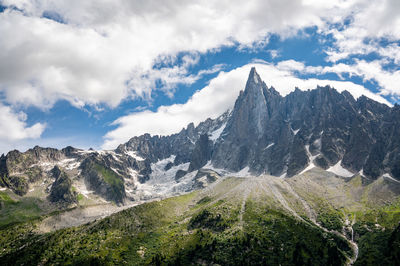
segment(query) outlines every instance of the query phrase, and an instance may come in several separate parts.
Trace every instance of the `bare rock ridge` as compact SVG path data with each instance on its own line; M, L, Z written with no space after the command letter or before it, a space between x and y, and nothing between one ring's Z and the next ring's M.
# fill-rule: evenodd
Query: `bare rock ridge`
M292 176L299 173L311 164L326 169L338 164L353 174L362 171L367 178L374 179L386 173L390 174L395 178L400 179L398 172L400 162L399 105L392 108L363 96L356 100L346 91L340 93L328 86L309 91L301 91L297 89L285 97L281 97L273 87L268 88L261 80L253 68L249 76L245 91L238 98L226 127L221 136L217 141L212 157L214 167L237 171L247 166L255 174L265 173L277 176L285 175Z
M370 182L383 175L387 175L396 180L400 180L400 105L391 107L374 101L364 96L356 99L347 91L341 93L328 86L306 91L297 89L283 98L273 87L268 87L253 68L250 72L245 88L236 100L233 110L229 110L216 119L208 119L196 126L192 123L178 133L168 136L152 136L148 134L134 137L114 150L106 151L82 150L70 147L60 150L48 148L35 147L23 153L16 150L0 157L0 186L8 188L18 195L26 195L35 186L42 184L52 185L46 190L54 201L76 202L75 198L79 192L89 199L92 193L106 200L122 204L127 200L135 201L153 196L156 190L160 193L186 191L206 186L221 176L245 170L252 175L265 174L290 177L312 168L317 167L330 171L343 173L347 176L359 173L363 176L365 182ZM61 171L58 178L53 175L51 170L56 167ZM73 193L72 188L76 188L77 193Z

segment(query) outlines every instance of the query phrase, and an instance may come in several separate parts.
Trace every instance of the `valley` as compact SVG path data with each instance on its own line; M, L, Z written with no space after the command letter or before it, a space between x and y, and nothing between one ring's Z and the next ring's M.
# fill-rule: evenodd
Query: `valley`
M395 244L390 250L382 247L385 253L369 254L375 239L380 239L380 244L393 245L390 240L398 235L398 223L400 216L400 203L398 193L400 186L383 177L368 185L362 185L362 176L355 176L349 179L318 169L313 169L302 174L288 179L270 176L253 177L249 176L222 178L205 188L184 195L146 203L129 208L102 219L97 219L83 225L57 230L43 230L49 223L49 218L40 218L1 229L1 238L3 250L0 254L0 261L6 263L18 257L18 265L33 259L34 264L75 263L135 264L180 263L216 263L229 264L254 263L258 261L275 264L318 264L325 260L326 265L350 264L363 265L363 261L375 261L378 265L383 258L385 263L395 265L395 257L399 250ZM64 216L60 214L56 220L74 219L71 214ZM388 257L383 257L388 252Z
M89 265L191 265L252 265L256 264L277 265L397 265L400 260L400 118L399 106L389 107L362 96L356 99L346 91L340 93L328 86L306 91L296 90L283 98L272 86L268 87L252 68L245 89L241 92L232 111L228 110L215 119L208 119L195 126L192 122L178 133L167 136L137 135L113 150L84 150L68 146L62 150L37 146L24 152L14 150L0 157L0 265L54 265L58 264Z

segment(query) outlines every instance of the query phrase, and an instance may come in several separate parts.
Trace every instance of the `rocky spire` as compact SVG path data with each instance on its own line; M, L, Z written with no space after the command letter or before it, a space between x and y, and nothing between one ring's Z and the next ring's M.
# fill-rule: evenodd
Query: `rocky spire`
M212 160L215 166L236 171L241 169L247 165L253 151L258 144L258 140L263 137L267 127L268 115L267 101L264 93L268 88L257 73L255 68L253 67L250 72L244 92L241 93L235 104L232 114L222 135L223 140L217 143Z
M237 137L242 138L247 138L250 136L258 138L262 136L265 128L268 115L267 103L263 91L267 88L264 82L262 81L255 68L253 67L250 72L246 85L245 90L241 97L237 101L234 108L231 119L232 125L236 129Z

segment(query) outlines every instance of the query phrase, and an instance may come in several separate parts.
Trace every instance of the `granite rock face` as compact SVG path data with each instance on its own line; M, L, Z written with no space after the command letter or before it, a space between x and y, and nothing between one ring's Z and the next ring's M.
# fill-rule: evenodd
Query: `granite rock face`
M266 173L277 176L285 175L292 176L299 173L311 163L321 168L326 169L339 163L344 168L353 173L357 173L363 170L363 174L369 178L375 179L385 173L389 173L395 178L400 179L398 171L400 153L399 114L399 105L392 108L363 96L356 100L346 91L340 93L329 86L307 91L296 90L285 97L280 96L273 87L268 88L261 80L254 69L251 70L245 91L237 99L231 116L225 129L215 145L212 157L212 162L214 166L234 171L238 171L248 166L254 174Z
M211 157L213 150L213 143L209 138L207 134L204 134L200 136L195 145L195 147L192 153L190 163L188 170L190 172L197 170L203 167L211 158Z
M51 187L49 198L51 202L58 202L70 204L78 202L77 201L77 194L76 192L72 190L72 182L65 172L64 172L57 166L55 166L52 170L51 172L55 179L55 181Z
M228 111L215 119L208 119L196 126L192 123L178 133L168 136L152 136L148 134L134 137L114 150L106 151L82 150L70 147L59 150L50 148L35 147L23 153L16 150L0 157L0 186L9 188L19 195L26 195L33 184L44 182L54 182L50 197L56 201L63 198L70 202L72 195L69 190L69 180L80 186L84 183L87 189L107 200L122 203L127 199L135 199L134 191L143 183L149 182L157 188L157 182L165 182L170 184L188 181L186 177L193 178L194 187L198 188L213 181L221 174L231 174L247 168L252 175L265 174L290 177L299 173L311 165L327 170L332 167L338 167L354 174L360 173L370 181L387 174L400 181L400 106L389 107L363 96L356 99L347 91L339 92L328 86L306 91L298 89L283 97L272 87L268 87L253 68L250 73L245 88L238 97L232 111ZM56 166L62 174L57 178L52 171Z

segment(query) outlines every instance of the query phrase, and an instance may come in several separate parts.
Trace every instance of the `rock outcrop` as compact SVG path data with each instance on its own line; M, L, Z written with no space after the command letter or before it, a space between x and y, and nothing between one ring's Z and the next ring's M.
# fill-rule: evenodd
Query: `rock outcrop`
M49 198L51 202L65 203L68 204L76 203L77 201L77 194L72 188L72 182L65 172L61 170L58 166L56 166L51 170L51 174L54 176L55 180L51 187Z
M254 175L265 174L290 177L315 166L324 169L339 169L348 175L360 173L368 180L374 180L385 174L400 181L400 106L389 107L363 96L356 99L347 91L340 92L328 86L306 91L298 89L283 97L272 87L268 87L253 68L250 73L245 88L236 100L233 110L226 112L216 119L208 119L196 126L192 122L178 133L168 136L152 136L148 134L134 137L114 150L107 151L81 150L69 146L61 150L47 148L35 147L23 153L16 150L0 157L0 186L9 188L19 195L25 195L34 183L54 182L50 197L56 201L62 198L71 201L72 194L63 187L69 187L69 179L78 183L83 180L87 189L104 198L122 204L127 198L136 200L135 190L143 183L150 182L152 187L158 187L157 182L163 182L174 189L176 183L189 181L184 176L190 173L195 187L200 187L198 180L213 180L212 175L203 175L206 167L222 175L240 171L244 169ZM53 177L52 170L56 165L64 172L59 179ZM181 188L186 190L189 185L185 183Z

